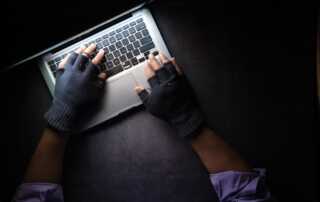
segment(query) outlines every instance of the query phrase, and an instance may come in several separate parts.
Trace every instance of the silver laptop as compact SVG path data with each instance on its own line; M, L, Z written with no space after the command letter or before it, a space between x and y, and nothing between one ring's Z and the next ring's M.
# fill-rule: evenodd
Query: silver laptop
M80 131L87 129L114 117L132 108L142 104L134 89L135 84L142 84L146 89L150 88L143 71L148 54L152 53L156 55L161 51L171 57L158 28L149 10L140 5L115 17L80 34L67 40L76 42L65 48L65 42L56 45L55 49L57 51L44 55L39 62L42 74L51 93L53 94L55 83L55 75L59 62L69 53L75 50L84 44L87 45L92 43L96 43L97 51L100 49L105 49L105 58L99 67L102 71L106 71L108 77L106 84L105 92L99 106L91 106L96 108L96 112L85 116L81 126ZM112 26L108 26L111 22Z

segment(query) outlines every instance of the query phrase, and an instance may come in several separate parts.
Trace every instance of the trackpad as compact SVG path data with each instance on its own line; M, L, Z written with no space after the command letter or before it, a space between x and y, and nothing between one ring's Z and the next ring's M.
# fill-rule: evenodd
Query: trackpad
M87 129L105 121L133 107L140 105L141 101L134 90L136 82L132 74L131 73L125 74L117 78L112 78L106 82L105 91L104 95L94 115L85 118L88 118L83 125L82 130Z
M106 85L106 94L105 92L106 97L104 98L105 104L105 109L109 112L116 112L125 108L127 108L131 106L136 103L140 102L139 98L134 90L134 88L136 84L135 80L132 74L130 73L122 76L116 79L108 81Z

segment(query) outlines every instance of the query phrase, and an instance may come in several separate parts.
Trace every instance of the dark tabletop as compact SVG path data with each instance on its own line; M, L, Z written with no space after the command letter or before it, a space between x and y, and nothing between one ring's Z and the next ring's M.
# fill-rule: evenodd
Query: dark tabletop
M157 1L150 7L169 49L183 69L195 92L208 123L214 130L233 146L255 167L267 167L267 181L273 194L283 201L316 201L316 157L315 136L317 127L316 78L313 53L315 40L312 12L303 15L303 18L295 12L298 7L302 14L308 9L297 5L263 4L251 5L220 3L204 5L187 4L182 1ZM63 182L66 201L159 201L211 201L214 196L206 171L188 144L177 138L169 126L147 113L142 107L130 111L83 134L72 138L67 147ZM2 195L4 200L8 200L22 179L24 171L40 137L44 124L43 115L50 105L51 98L35 62L31 62L0 76L2 124L1 143L4 168L2 173L3 184L7 184Z

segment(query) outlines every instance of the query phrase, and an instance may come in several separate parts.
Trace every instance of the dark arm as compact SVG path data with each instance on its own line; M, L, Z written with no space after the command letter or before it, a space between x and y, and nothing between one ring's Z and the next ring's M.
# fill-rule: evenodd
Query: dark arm
M95 49L95 45L90 45L88 48L82 47L75 52L69 55L59 64L59 68L57 72L55 89L53 102L49 110L45 115L45 119L50 127L46 128L28 166L25 176L25 182L46 182L57 183L61 182L64 153L68 138L76 129L76 122L85 110L89 109L88 104L98 100L102 94L105 83L106 75L105 73L99 73L97 66L105 55L102 49L91 61L88 57Z
M58 183L61 181L63 162L65 147L67 142L67 138L64 138L60 136L54 131L48 128L46 128L43 133L43 134L34 154L33 155L26 172L24 182L43 182Z
M251 169L247 163L242 159L238 153L234 150L220 137L212 130L206 127L202 127L192 140L191 143L193 149L196 152L207 169L209 173L216 173L229 170L240 171L251 171Z

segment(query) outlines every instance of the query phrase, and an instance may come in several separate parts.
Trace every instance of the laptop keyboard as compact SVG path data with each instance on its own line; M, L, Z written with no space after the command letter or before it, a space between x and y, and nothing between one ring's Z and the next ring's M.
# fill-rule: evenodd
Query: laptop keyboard
M139 18L128 23L119 28L112 30L108 33L101 35L89 42L85 44L86 46L95 42L96 46L96 52L92 56L93 58L100 49L104 49L105 53L105 56L102 61L99 65L100 71L107 73L108 77L110 77L119 73L136 65L145 61L150 53L151 50L155 48L155 46L151 38L144 22L142 18ZM63 55L52 58L48 63L51 70L54 76L60 62L68 53L63 54ZM159 53L155 50L152 54L156 55Z

